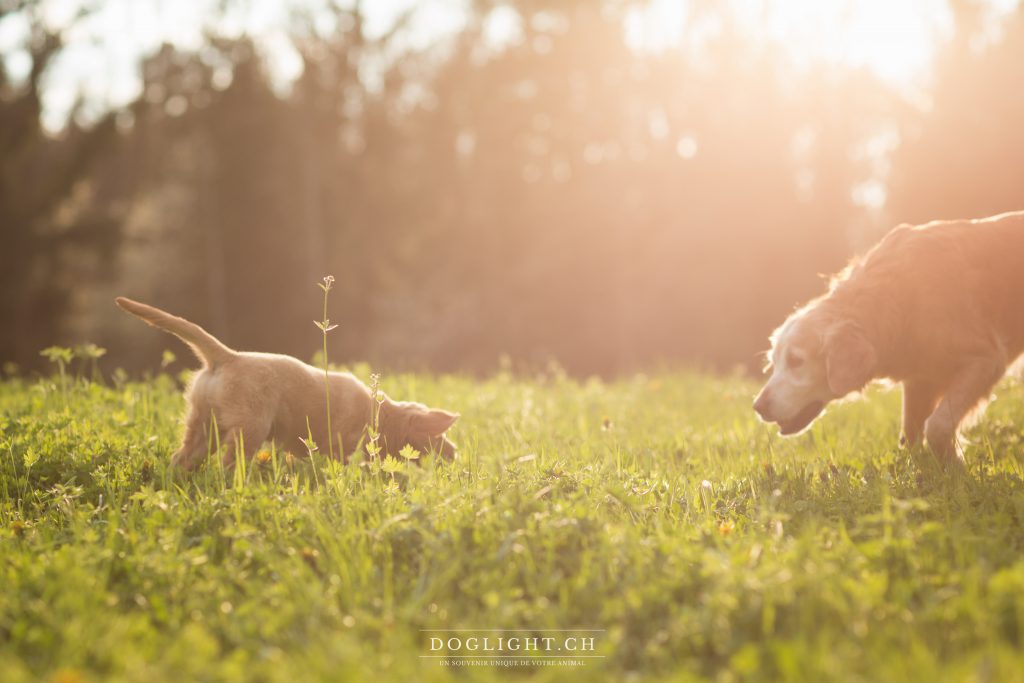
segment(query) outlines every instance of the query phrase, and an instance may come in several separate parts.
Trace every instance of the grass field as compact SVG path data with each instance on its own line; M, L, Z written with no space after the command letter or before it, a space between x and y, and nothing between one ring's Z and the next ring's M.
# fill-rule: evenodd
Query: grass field
M575 381L551 372L528 377L500 374L484 381L448 376L384 376L385 391L462 412L452 436L461 448L457 463L342 465L269 453L227 485L219 466L205 467L190 479L174 478L165 466L179 436L180 384L170 377L106 386L78 381L8 379L0 385L0 681L294 681L575 680L642 681L1024 681L1024 484L1021 480L1024 389L1010 381L970 437L968 478L921 474L909 455L897 449L898 390L835 407L807 434L785 441L756 421L748 405L756 385L749 379L666 373L611 382ZM595 650L582 666L450 667L431 657L429 629L593 629Z

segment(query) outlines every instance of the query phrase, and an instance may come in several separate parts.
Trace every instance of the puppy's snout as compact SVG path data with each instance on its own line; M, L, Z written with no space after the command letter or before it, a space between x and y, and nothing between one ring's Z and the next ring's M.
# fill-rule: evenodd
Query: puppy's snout
M762 391L756 398L753 404L753 408L755 411L762 419L769 420L770 404L771 403L769 395L767 391Z

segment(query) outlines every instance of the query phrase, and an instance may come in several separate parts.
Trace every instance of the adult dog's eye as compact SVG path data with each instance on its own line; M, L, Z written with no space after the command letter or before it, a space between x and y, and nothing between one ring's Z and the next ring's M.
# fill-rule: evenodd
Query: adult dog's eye
M804 358L793 353L789 353L786 357L786 362L789 367L796 369L801 367L804 362Z

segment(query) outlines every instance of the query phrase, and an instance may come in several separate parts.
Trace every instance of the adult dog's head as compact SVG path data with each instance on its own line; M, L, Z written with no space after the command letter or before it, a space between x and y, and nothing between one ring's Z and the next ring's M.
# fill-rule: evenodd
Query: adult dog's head
M772 334L768 370L771 376L754 401L754 409L763 420L778 424L782 435L793 435L805 430L822 412L829 402L861 389L874 377L877 364L877 352L856 322L830 311L827 298L813 302L794 313Z

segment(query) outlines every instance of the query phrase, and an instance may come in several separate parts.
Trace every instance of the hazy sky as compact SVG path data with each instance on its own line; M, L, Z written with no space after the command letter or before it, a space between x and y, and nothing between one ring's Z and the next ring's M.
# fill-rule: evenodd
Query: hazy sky
M98 106L122 105L139 96L141 85L137 67L140 58L167 42L186 48L203 45L203 31L213 27L222 35L251 34L268 58L268 64L277 82L288 82L301 72L301 60L286 38L295 7L307 7L314 13L326 4L325 0L293 0L287 3L274 0L233 0L224 19L216 10L220 0L39 0L45 19L51 26L66 26L82 5L97 8L66 33L67 46L47 74L44 103L44 121L49 129L59 128L79 95ZM458 29L462 24L462 1L373 0L363 3L369 35L377 35L387 30L401 14L416 5L416 20L404 38L411 44L422 47ZM15 78L27 73L30 64L27 54L19 49L27 32L27 24L21 17L11 17L0 24L0 51ZM328 20L326 14L319 15L325 24Z
M48 23L63 27L82 4L99 7L67 33L68 46L47 74L43 117L48 128L59 128L79 95L95 108L123 105L138 96L141 85L137 71L139 58L166 41L185 48L202 45L203 30L214 27L223 35L252 34L262 49L277 83L286 84L301 71L301 63L287 38L291 7L306 6L314 12L327 0L232 0L227 17L211 25L219 0L39 0ZM883 77L912 89L924 83L937 43L950 32L952 21L946 0L724 0L738 9L737 15L757 34L780 40L798 63L822 60L868 67ZM415 6L414 20L404 39L419 48L440 41L464 25L464 0L364 0L368 32L376 35L386 30L400 14ZM647 8L633 12L623 28L628 39L638 49L678 49L686 24L688 0L651 0ZM27 27L19 16L0 21L0 52L15 77L28 71L28 56L19 49ZM515 37L516 31L510 12L494 14L491 28L498 39ZM988 0L995 28L1000 17L1016 6L1018 0Z

